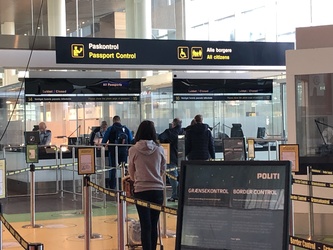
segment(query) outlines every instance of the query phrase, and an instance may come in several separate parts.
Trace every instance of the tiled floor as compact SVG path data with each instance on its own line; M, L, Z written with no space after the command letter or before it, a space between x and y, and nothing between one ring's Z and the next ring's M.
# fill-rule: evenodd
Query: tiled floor
M43 243L46 250L73 249L85 249L84 236L84 216L82 212L82 206L80 196L77 201L73 201L72 196L68 194L63 198L59 198L59 195L41 196L36 196L36 204L35 225L41 225L41 228L31 228L32 223L30 209L30 197L24 197L8 198L2 201L3 207L3 214L6 219L25 240L32 243L37 242ZM102 202L94 200L93 204L92 215L92 236L101 236L101 238L91 239L91 249L102 250L111 250L118 249L117 228L117 203L114 201L107 201L107 207L102 209ZM5 227L3 227L3 249L23 249L14 239ZM171 215L167 215L166 225L167 235L173 235L176 230L176 216ZM173 250L175 245L175 237L163 237L162 242L165 250ZM128 214L128 218L133 219L137 218L136 210L134 205L128 205L127 210ZM177 203L169 204L168 205L176 207ZM28 228L23 227L28 225ZM128 242L126 237L125 242Z

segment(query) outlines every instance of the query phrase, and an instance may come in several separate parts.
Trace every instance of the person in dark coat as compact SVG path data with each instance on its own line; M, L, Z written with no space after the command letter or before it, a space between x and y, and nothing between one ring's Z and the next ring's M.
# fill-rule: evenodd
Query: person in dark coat
M167 200L173 202L177 200L178 200L178 180L177 182L178 172L177 168L178 164L178 135L183 135L184 131L181 126L182 125L182 121L178 118L174 118L172 124L172 128L167 129L157 137L161 143L169 143L170 145L170 162L167 166L168 170L169 169L168 173L170 174L169 181L170 184L172 188L172 196Z
M102 143L117 144L123 144L128 145L133 139L131 131L125 126L121 124L121 118L117 115L113 117L113 123L106 131L102 139ZM128 150L127 146L118 146L118 162L116 162L116 155L115 146L108 145L109 157L109 165L111 166L110 175L110 181L105 185L112 189L121 188L116 185L117 182L116 177L116 169L117 165L123 163L127 163ZM126 135L126 141L122 142L118 141L119 139L117 137L120 132Z
M194 119L195 119L196 123L189 128L186 132L185 143L185 154L188 160L204 160L215 159L215 153L213 136L212 135L208 125L203 123L203 119L202 115L196 115Z

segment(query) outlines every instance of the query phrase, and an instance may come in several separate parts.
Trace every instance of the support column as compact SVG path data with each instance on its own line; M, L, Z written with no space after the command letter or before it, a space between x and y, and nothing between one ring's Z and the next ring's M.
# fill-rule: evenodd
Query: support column
M152 30L151 7L151 0L126 0L126 22L127 38L131 38L152 39Z
M48 23L48 35L51 36L66 36L66 4L65 0L48 0L47 3Z
M151 0L126 0L126 32L127 38L150 39L152 39L152 31L151 4ZM129 77L144 77L152 75L152 71L138 71L134 72L129 72Z
M179 40L185 40L185 4L184 0L176 0L175 3L176 21L176 39Z

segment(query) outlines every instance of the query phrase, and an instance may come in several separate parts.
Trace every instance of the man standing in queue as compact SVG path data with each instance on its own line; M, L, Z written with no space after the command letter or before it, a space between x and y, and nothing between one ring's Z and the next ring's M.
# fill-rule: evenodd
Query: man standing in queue
M116 146L108 146L109 156L109 166L111 167L110 174L110 178L109 183L106 183L106 186L111 189L115 189L120 187L116 187L116 168L117 164L127 163L128 150L128 146L123 146L119 144L129 144L133 139L131 131L127 127L122 125L120 117L117 115L113 117L113 123L106 131L103 137L102 142L103 143L117 144L118 154L118 162L116 162Z
M169 197L167 201L174 202L179 199L178 198L178 183L177 179L178 175L178 168L177 170L178 162L178 135L182 135L183 133L183 129L181 128L182 122L179 118L174 118L172 124L172 128L167 129L162 133L158 136L160 143L169 143L170 145L170 164L167 165L168 170L169 169L168 173L170 174L169 181L170 184L172 188L172 193L170 199Z
M208 125L203 123L203 116L199 114L194 117L195 124L190 126L190 129L186 130L185 145L185 154L188 160L206 160L215 159L215 155L214 142L213 137Z

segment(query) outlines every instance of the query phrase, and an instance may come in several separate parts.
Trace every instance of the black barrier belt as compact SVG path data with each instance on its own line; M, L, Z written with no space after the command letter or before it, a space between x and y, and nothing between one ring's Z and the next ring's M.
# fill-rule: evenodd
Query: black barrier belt
M175 168L170 168L166 169L165 173L167 177L171 178L169 179L177 180L177 177L169 173L170 172L176 170L178 171L180 168L178 167L173 167Z
M166 176L170 178L170 179L177 180L177 177L169 173L165 172Z
M166 172L170 172L176 170L180 170L180 168L179 167L175 167L173 168L169 168L164 171Z
M28 249L29 245L29 243L23 239L21 235L12 227L4 217L3 214L0 214L0 219L1 221L8 230L16 240L24 249Z
M289 244L291 245L300 247L305 249L318 250L333 250L333 245L330 245L319 242L314 241L297 237L293 236L289 236Z
M63 168L74 165L71 163L69 164L54 165L48 166L39 166L35 167L35 170L53 170L59 168ZM6 176L9 176L21 173L30 171L30 168L25 168L23 169L11 171L7 171L6 173ZM76 165L78 164L73 164Z
M315 173L323 174L328 175L333 175L333 171L322 170L316 169L311 169L312 172Z
M290 199L296 201L309 202L318 204L327 205L333 205L333 199L322 198L320 197L316 197L301 195L291 194Z
M177 215L177 209L171 208L166 206L162 206L154 203L150 203L144 200L139 199L132 197L128 197L124 195L120 195L120 199L133 204L137 204L141 206L156 210L162 212L169 213L167 214ZM92 182L88 181L88 185L89 185L98 190L102 192L111 196L116 197L117 195L117 191L113 190L108 190Z
M328 183L315 181L311 181L299 179L292 179L293 183L303 185L310 185L318 187L320 187L333 188L333 183Z

